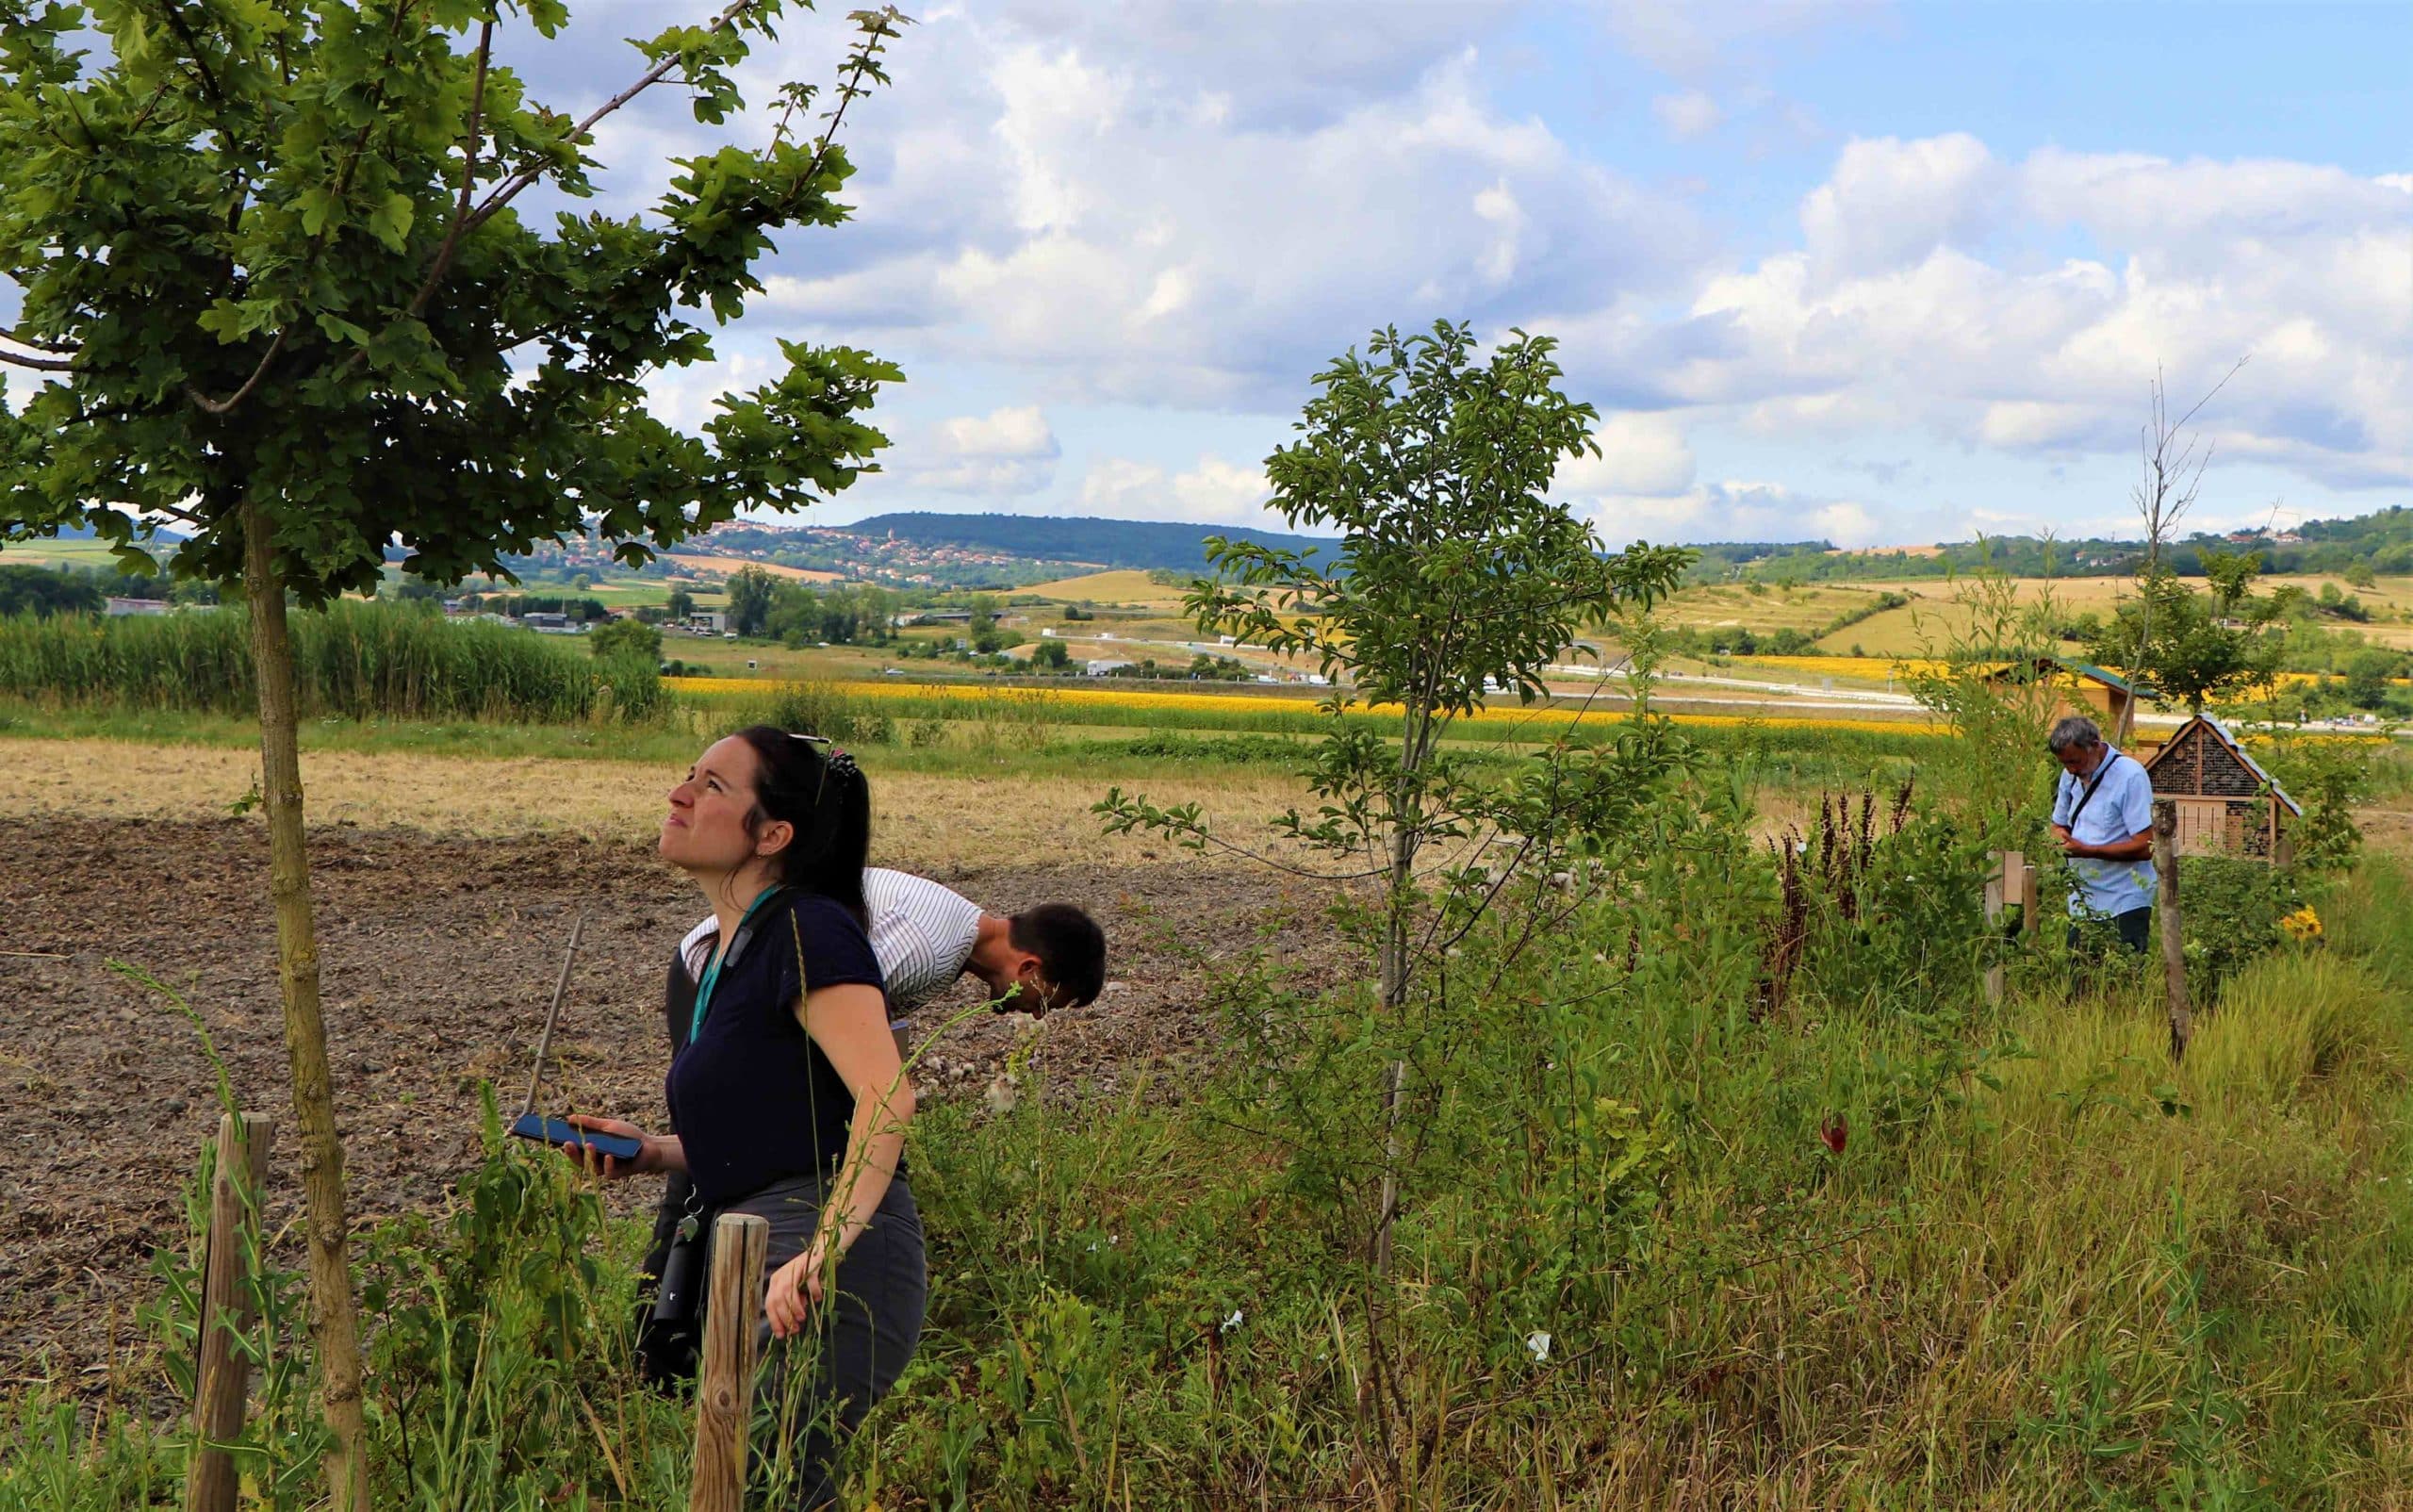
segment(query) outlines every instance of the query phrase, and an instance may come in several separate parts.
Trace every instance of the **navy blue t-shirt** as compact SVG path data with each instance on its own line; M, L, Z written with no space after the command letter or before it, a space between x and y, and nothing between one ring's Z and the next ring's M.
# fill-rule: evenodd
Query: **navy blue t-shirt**
M675 1051L665 1083L665 1096L694 1185L708 1203L725 1203L788 1177L832 1172L844 1159L854 1106L851 1093L796 1018L796 1006L807 992L843 984L867 984L885 992L884 978L862 925L842 904L820 895L795 893L777 896L756 912L720 969L700 1031L687 1044L687 1022L673 1022Z

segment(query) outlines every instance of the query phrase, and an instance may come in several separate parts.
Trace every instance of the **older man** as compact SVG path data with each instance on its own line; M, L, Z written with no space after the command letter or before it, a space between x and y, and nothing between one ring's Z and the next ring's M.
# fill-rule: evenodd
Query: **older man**
M2060 719L2050 731L2047 744L2064 770L2058 783L2051 827L2076 880L2069 900L2071 944L2078 944L2081 921L2109 918L2126 948L2140 953L2145 949L2158 878L2151 860L2153 787L2142 764L2108 746L2093 719L2074 715Z

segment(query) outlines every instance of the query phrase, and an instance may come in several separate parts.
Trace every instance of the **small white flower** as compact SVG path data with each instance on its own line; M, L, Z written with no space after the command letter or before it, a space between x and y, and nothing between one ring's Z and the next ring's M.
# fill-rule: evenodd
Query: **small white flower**
M1243 1323L1243 1311L1236 1308L1232 1314L1222 1323L1219 1332L1226 1335L1238 1328Z
M1537 1363L1545 1363L1548 1359L1552 1340L1551 1335L1546 1331L1537 1330L1527 1336L1524 1342Z

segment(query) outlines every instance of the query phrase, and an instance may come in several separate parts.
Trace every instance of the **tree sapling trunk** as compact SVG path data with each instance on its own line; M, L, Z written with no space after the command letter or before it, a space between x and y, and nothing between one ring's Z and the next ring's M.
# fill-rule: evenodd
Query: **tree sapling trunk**
M307 1214L311 1317L326 1418L334 1441L327 1467L328 1492L333 1512L367 1512L361 1361L356 1314L348 1257L348 1217L343 1176L343 1151L333 1110L304 824L304 800L284 583L275 564L271 528L255 501L243 504L244 580L249 602L262 756L262 792L271 842L271 895L276 917L282 1005Z

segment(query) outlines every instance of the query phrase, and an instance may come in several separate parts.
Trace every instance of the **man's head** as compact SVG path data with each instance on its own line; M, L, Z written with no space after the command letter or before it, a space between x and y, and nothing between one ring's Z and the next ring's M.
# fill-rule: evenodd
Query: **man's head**
M1102 929L1082 909L1070 904L1049 903L1013 914L1008 920L1007 947L994 966L978 972L993 995L1000 997L1018 988L1012 1006L1031 1012L1088 1005L1104 991L1107 945Z
M2086 778L2092 774L2106 750L2099 729L2093 719L2080 715L2069 715L2059 720L2048 733L2048 747L2065 770L2076 777Z

